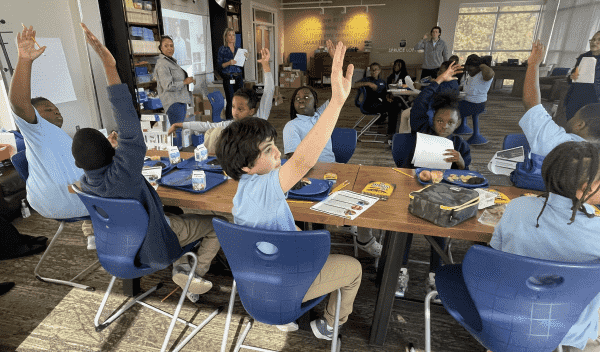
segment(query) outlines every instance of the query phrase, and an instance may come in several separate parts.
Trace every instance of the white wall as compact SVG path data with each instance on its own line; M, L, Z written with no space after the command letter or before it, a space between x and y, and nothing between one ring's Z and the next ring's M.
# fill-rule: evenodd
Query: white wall
M66 55L67 64L77 99L71 102L57 104L64 118L63 130L72 136L76 131L75 126L101 128L101 123L94 92L92 75L89 62L87 57L85 40L79 25L80 17L77 0L3 0L1 18L7 22L0 27L4 31L13 31L12 37L5 37L11 62L14 68L17 62L16 33L22 30L21 23L34 26L39 37L60 38ZM100 18L96 1L82 1L84 18L91 30L97 33L101 33ZM95 81L99 88L103 86L104 96L106 96L106 81L103 75L103 71L95 72ZM0 55L3 67L7 67L4 56ZM102 98L102 89L99 89L100 101L108 101ZM108 113L111 117L113 113Z

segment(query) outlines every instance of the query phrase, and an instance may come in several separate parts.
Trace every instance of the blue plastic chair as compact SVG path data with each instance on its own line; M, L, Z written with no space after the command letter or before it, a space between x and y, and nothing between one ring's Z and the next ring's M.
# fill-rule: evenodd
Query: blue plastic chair
M303 71L307 71L307 54L303 52L298 52L294 53L290 53L289 56L289 60L291 64L292 62L292 69L297 69Z
M83 192L76 186L72 186L79 197L90 213L95 233L98 258L103 267L112 277L94 321L97 332L101 332L137 302L171 318L171 323L160 351L166 351L175 324L178 320L193 328L192 332L178 345L173 350L178 351L221 311L222 306L209 315L201 324L197 326L177 317L180 311L197 265L197 258L195 254L189 251L199 242L196 241L184 247L170 258L172 263L184 255L190 256L193 260L193 265L175 311L172 315L141 301L147 296L161 287L161 283L134 298L118 310L102 323L100 323L100 318L117 277L123 279L139 278L153 273L161 269L160 267L153 267L136 263L136 256L146 236L148 225L148 214L143 205L138 201L129 199L111 199L94 196ZM179 246L178 238L174 236L170 239L175 246Z
M338 163L347 163L351 158L356 148L357 142L357 133L355 129L347 128L334 128L331 136L332 142L332 146L333 152L335 156L335 161Z
M411 160L409 160L409 156L412 150L414 149L416 141L416 135L409 133L398 133L394 135L392 141L392 155L395 163L397 167L402 168L411 168Z
M438 294L446 310L455 319L486 348L495 352L521 351L544 352L555 350L585 308L600 291L600 264L560 262L530 258L500 251L484 246L475 245L470 248L461 264L442 266L436 273L436 290L428 294L425 301L426 333L425 351L430 352L430 316L429 307L431 298Z
M508 149L515 148L521 146L523 146L525 155L529 154L529 153L531 149L525 135L523 134L508 134L510 135L506 135L503 141L502 149Z
M208 94L207 96L211 104L212 108L212 122L221 122L222 120L220 116L221 112L224 107L225 103L225 99L222 94L219 90L217 90L213 92Z
M281 325L293 322L324 299L324 296L302 303L303 298L324 265L330 252L330 233L324 230L310 231L271 231L232 224L214 217L213 225L222 248L230 265L234 278L221 350L225 351L228 333L237 289L242 303L247 312L255 319L263 323L273 325ZM336 351L336 347L341 345L338 341L338 326L341 295L338 290L338 298L335 316L334 336L332 342L332 351ZM274 254L265 254L257 248L257 242L269 242L278 248ZM243 343L252 325L252 321L249 321L244 331L240 336L234 352L244 347ZM248 348L257 349L252 346ZM260 351L271 351L265 349Z
M550 75L551 76L566 76L569 72L570 68L566 67L557 67L553 69Z
M365 117L372 116L371 120L362 128L358 134L357 139L361 139L359 138L363 135L368 136L374 136L373 140L365 140L362 142L367 142L384 143L384 141L378 141L377 137L387 135L369 131L373 124L381 117L380 113L365 110L364 105L367 95L367 91L365 87L361 87L358 91L355 100L355 104L360 110L363 115L355 124L352 129L356 129Z
M82 217L78 217L65 219L53 219L60 222L59 227L34 270L34 274L38 280L46 282L70 286L73 287L90 291L95 291L94 287L76 283L74 281L99 265L99 261L97 260L70 280L69 281L44 277L39 273L41 266L57 239L62 233L65 223L69 223L87 220L91 220L89 216ZM11 157L11 161L20 177L25 181L27 181L29 175L28 170L28 162L26 158L26 151L24 150L17 153Z

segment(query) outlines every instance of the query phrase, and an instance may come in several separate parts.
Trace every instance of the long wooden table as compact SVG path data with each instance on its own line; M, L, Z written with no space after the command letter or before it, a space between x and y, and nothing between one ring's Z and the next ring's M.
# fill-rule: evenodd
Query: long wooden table
M377 282L379 287L370 335L370 344L377 345L384 344L394 299L394 295L404 252L406 247L407 233L418 234L484 242L490 241L494 228L481 224L477 220L482 211L479 211L478 216L470 219L454 227L444 228L410 214L408 210L410 192L418 190L424 187L413 177L409 177L395 171L391 168L371 166L361 166L352 191L361 192L368 183L374 181L382 181L397 185L391 197L386 201L379 201L353 221L346 220L344 224L392 231L385 236L382 255L379 262L380 269L377 276ZM505 194L511 199L519 196L526 191L515 187L500 187L492 187ZM414 176L414 170L408 169L401 169L407 173Z

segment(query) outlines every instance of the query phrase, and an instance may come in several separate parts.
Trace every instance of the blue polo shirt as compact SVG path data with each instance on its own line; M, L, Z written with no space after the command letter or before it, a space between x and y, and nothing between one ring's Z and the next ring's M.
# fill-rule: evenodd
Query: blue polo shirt
M252 175L245 174L241 176L235 196L233 200L233 208L232 212L235 224L269 230L296 231L293 215L286 201L286 196L283 192L279 180L279 168L267 174L261 175L256 174ZM276 252L276 248L271 244L262 242L258 247L264 254L272 254Z
M555 123L542 105L538 104L528 110L518 123L523 131L531 148L531 152L545 157L550 151L560 144L565 142L572 141L580 142L586 140L576 134L568 133L564 129Z
M26 183L27 199L30 205L41 215L47 218L60 219L87 216L88 212L78 196L68 192L68 186L80 179L83 174L83 170L75 166L75 162L71 152L72 138L63 130L47 121L34 109L36 115L37 123L31 125L13 112L13 119L23 135L26 147L26 155L29 175Z
M539 227L536 229L536 219L543 206L544 198L538 197L522 197L512 200L508 205L499 223L496 227L490 245L495 249L519 255L548 260L570 262L587 262L600 259L600 242L598 236L600 225L600 217L589 218L581 212L577 212L574 222L568 226L572 213L572 200L554 193L550 193L547 205L539 220ZM598 335L598 329L600 298L599 293L584 310L577 321L571 328L560 344L584 349L588 339L596 339ZM589 213L593 213L592 207L586 204L586 209Z
M312 117L298 114L296 118L286 123L283 132L284 154L293 153L315 124L328 105L329 100L320 106ZM331 137L317 160L321 162L335 163Z

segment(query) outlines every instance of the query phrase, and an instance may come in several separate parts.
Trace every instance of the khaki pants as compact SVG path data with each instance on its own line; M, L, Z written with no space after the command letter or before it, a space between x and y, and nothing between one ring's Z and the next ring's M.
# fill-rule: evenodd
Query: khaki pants
M360 285L362 276L362 268L360 262L354 258L346 255L330 254L322 269L308 290L302 302L305 302L324 295L331 292L324 314L329 326L333 327L335 320L335 311L337 299L337 289L341 288L341 305L339 315L339 323L342 324L346 322L353 308L353 303Z
M90 220L84 220L82 224L82 231L85 237L92 236L94 235L94 231L92 225L92 221Z
M198 259L198 263L195 272L200 276L204 276L209 269L212 260L216 255L220 247L216 234L213 228L212 220L215 216L209 215L188 214L174 215L167 214L171 224L171 228L177 236L182 247L195 241L202 239L201 243L196 253ZM174 262L174 266L187 263L189 257L185 256Z

